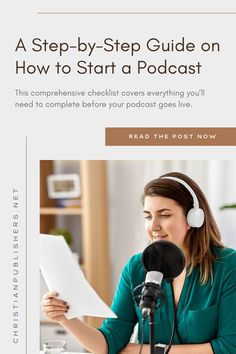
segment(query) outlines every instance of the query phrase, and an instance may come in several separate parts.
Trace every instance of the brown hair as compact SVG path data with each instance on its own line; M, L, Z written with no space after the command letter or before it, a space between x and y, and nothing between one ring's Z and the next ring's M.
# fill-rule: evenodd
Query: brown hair
M176 201L183 209L185 215L187 216L188 211L193 207L193 199L189 191L180 183L174 180L162 178L163 177L171 176L179 178L187 183L194 191L198 199L200 208L202 208L205 214L205 219L203 225L199 228L191 228L187 232L184 243L184 245L188 253L187 257L187 261L189 265L189 275L193 271L194 267L199 266L200 274L200 280L201 284L205 284L209 279L213 280L213 264L216 260L216 256L212 246L223 247L219 230L211 211L205 196L197 184L190 178L184 174L177 172L172 172L161 176L157 179L152 180L145 186L142 198L143 203L146 196L162 196Z

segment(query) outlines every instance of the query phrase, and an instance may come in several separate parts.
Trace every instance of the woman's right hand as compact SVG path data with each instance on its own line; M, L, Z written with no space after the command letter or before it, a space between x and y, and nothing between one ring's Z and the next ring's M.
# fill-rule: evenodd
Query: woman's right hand
M66 319L65 314L68 312L69 308L68 304L64 301L59 299L57 299L58 293L54 292L49 292L44 295L42 300L41 303L41 308L44 314L51 320L57 322L62 322Z

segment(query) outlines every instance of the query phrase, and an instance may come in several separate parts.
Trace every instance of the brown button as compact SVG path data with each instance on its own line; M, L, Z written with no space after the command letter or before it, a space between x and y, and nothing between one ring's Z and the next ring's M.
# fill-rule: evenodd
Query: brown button
M202 127L194 128L190 127L174 128L158 128L142 127L137 128L133 127L125 128L119 128L115 127L113 128L105 128L105 145L108 146L236 146L236 128L213 128L215 127L208 128Z

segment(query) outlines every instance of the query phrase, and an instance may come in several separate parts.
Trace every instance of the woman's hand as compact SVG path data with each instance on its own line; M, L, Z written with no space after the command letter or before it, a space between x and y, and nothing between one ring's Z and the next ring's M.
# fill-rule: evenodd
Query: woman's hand
M69 308L68 304L65 301L57 299L58 293L54 292L47 292L43 297L41 304L41 308L44 314L51 320L57 322L62 322L66 319L65 314L68 312Z

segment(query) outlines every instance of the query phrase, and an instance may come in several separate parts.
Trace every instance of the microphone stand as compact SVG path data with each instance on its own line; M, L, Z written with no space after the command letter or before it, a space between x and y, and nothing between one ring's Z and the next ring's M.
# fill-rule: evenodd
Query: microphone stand
M156 295L152 300L151 306L147 308L145 307L143 310L143 319L147 319L145 318L149 317L149 338L150 350L150 354L155 354L156 350L155 345L155 322L154 315L157 308L156 306L156 302L159 297L159 300L162 296L162 302L159 306L163 305L164 302L163 297L165 298L165 294L163 293L161 293L161 289L159 285L157 285L155 286L156 290ZM154 284L151 285L154 286Z
M145 320L147 317L148 315L149 319L149 340L150 350L150 354L155 354L155 322L154 317L155 309L151 308L147 309L146 308L145 315L143 316L143 320Z
M149 330L150 340L150 354L155 354L155 327L154 312L155 311L151 310L149 316L149 324L150 332Z
M150 350L150 354L155 354L156 349L155 348L155 321L154 316L156 309L163 305L165 301L165 294L163 290L161 288L159 284L151 283L146 283L143 289L139 306L142 311L142 315L144 320L148 317L149 317L149 336ZM159 300L159 302L157 305L157 300Z
M162 289L158 286L156 286L153 284L151 285L156 287L157 292L155 297L153 298L152 299L151 306L142 308L143 312L142 310L143 320L145 320L148 316L149 318L149 336L150 350L150 354L156 354L157 350L155 340L155 324L154 315L157 308L155 305L156 300L154 300L162 297L162 302L159 307L163 305L165 297L165 293L158 292ZM175 333L177 329L176 324L176 310L174 307L174 319L171 336L169 344L168 344L165 352L168 353L170 351ZM173 304L174 306L174 299L173 284L172 286L173 279L168 279L169 284L170 282L171 288L172 298ZM157 290L160 289L159 291Z

